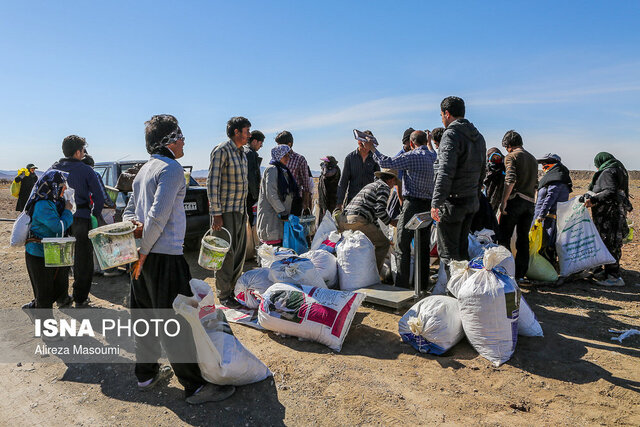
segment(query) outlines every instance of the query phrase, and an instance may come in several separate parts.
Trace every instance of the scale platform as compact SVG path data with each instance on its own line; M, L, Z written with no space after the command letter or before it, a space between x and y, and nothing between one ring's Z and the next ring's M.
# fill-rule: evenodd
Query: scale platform
M369 287L359 289L354 292L365 294L365 302L385 306L396 309L400 309L407 306L412 305L415 301L415 290L397 287L391 285L381 284L377 284Z

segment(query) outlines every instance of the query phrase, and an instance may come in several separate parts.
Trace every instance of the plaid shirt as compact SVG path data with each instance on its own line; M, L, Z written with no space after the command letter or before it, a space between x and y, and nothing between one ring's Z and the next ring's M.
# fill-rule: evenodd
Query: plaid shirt
M389 224L391 219L387 211L387 204L390 193L390 188L382 179L376 179L375 181L365 186L353 199L344 210L344 215L357 215L365 218L373 224L378 225L376 219L380 219L385 224Z
M309 192L309 168L305 157L291 150L289 153L289 160L287 164L288 169L290 170L299 188L299 195L302 196L304 192Z
M211 153L209 171L207 181L207 190L210 207L210 214L216 216L224 213L235 212L244 213L246 209L246 200L248 192L248 181L247 176L248 172L247 159L243 149L237 148L234 142L230 140L216 146Z
M431 199L433 194L434 184L434 169L433 165L437 155L435 151L430 151L425 144L415 149L392 158L384 155L375 149L373 156L382 168L391 168L399 171L403 171L402 179L403 187L402 195L422 199Z

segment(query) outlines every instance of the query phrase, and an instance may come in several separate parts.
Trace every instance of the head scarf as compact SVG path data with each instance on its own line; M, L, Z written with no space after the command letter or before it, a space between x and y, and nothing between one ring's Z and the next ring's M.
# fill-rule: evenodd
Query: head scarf
M624 171L625 175L627 174L626 169L622 163L615 158L612 154L605 152L600 152L595 156L594 160L594 164L598 169L594 175L591 182L589 186L589 192L593 189L598 178L604 170L617 167Z
M281 144L274 147L271 151L272 161L271 159L271 164L275 164L272 162L280 162L281 159L287 154L288 154L291 149L288 145Z
M271 159L270 164L275 166L277 170L277 182L279 198L283 201L285 200L287 195L291 194L294 198L299 195L298 192L298 186L291 172L280 160L292 150L288 145L283 144L279 144L271 150L272 159Z
M503 159L504 157L500 150L497 147L493 147L488 150L487 151L487 163L503 163Z
M51 169L46 172L40 178L35 185L25 206L25 211L32 217L35 205L38 201L45 200L51 201L55 204L59 214L63 212L65 204L64 199L60 194L63 186L67 184L67 179L68 173L59 170Z
M181 128L177 125L176 129L158 141L151 143L147 143L147 150L149 154L159 154L170 158L175 159L174 154L166 147L169 145L181 139L184 139L184 135L182 133Z

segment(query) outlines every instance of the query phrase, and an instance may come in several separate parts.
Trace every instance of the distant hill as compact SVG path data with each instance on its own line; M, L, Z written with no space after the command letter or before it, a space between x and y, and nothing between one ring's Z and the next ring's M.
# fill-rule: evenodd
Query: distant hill
M13 180L16 176L18 172L16 171L18 170L0 170L0 179L4 179ZM43 173L43 171L37 170L36 171L36 174L39 178Z

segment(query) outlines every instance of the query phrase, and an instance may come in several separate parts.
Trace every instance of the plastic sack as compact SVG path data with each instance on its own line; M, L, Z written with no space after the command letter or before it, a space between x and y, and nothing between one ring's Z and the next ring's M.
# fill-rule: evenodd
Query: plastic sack
M276 261L270 266L269 279L274 283L278 282L309 286L313 286L322 288L326 288L327 286L311 260L306 258L302 258L297 256L289 256L291 257Z
M29 233L31 218L24 210L14 222L10 238L10 246L17 246L24 245Z
M530 307L523 296L521 296L520 303L520 308L518 322L518 334L522 336L534 337L538 336L543 338L543 330L536 317L535 314Z
M327 237L320 245L318 248L319 250L323 250L332 254L335 254L337 245L340 241L342 237L340 233L336 231L332 231Z
M326 345L334 351L339 352L355 315L365 295L357 293L286 284L276 283L265 292L258 311L259 324L266 329L283 334L294 336L318 342Z
M360 231L347 230L343 234L343 239L336 247L340 290L353 290L373 285L379 283L379 275L376 262L374 246L368 238Z
M431 291L431 295L446 295L447 291L447 285L448 281L444 261L441 260L439 266L438 272L437 279L436 283Z
M288 220L284 222L283 247L291 249L298 253L305 253L308 249L308 245L306 240L306 236L304 228L300 223L300 218L294 215L289 215Z
M529 279L547 282L554 282L558 280L558 275L553 266L549 261L542 256L539 252L542 247L543 233L543 227L541 223L536 221L529 232L529 262L526 275Z
M269 278L269 268L258 268L246 272L242 274L236 283L234 290L234 294L237 301L248 308L257 309L259 305L259 296L263 294L273 283Z
M190 325L194 339L198 361L203 378L209 382L219 385L243 385L258 382L272 375L268 367L242 345L240 341L234 336L222 310L216 308L214 302L214 294L207 283L193 278L190 283L194 297L178 295L172 304L176 313L184 317Z
M65 202L69 202L71 205L71 214L75 214L77 208L75 200L75 191L72 187L67 187L63 194L63 195Z
M479 271L479 269L470 267L469 262L465 261L457 261L453 260L455 261L450 261L449 268L450 277L447 284L447 289L453 296L457 298L459 293L460 289L466 280L472 275Z
M470 265L474 268L480 269L484 267L484 255L488 249L493 249L495 257L498 259L498 264L493 268L500 268L510 276L515 277L515 261L511 252L506 247L495 245L491 245L484 248L482 254L470 261Z
M484 268L471 275L460 287L457 295L461 319L464 331L469 341L479 354L489 360L495 366L499 366L510 359L515 349L518 332L518 319L521 293L514 279L494 268L500 260L500 256L497 252L497 248L491 248L485 251L483 262Z
M400 320L398 326L399 333L403 341L411 345L419 352L440 355L446 352L456 344L464 337L464 333L460 317L457 300L449 296L435 295L423 299L410 308Z
M301 257L310 259L313 264L325 283L327 287L332 288L338 285L338 274L336 257L325 250L320 249L313 251L309 251L299 256Z
M21 187L21 181L17 182L15 180L11 182L10 189L11 194L14 198L18 198L19 196L20 191Z
M605 246L589 214L588 209L575 197L567 202L558 202L557 207L557 232L556 249L559 259L560 275L565 277L571 274L603 265L614 263L614 259Z
M329 235L332 231L338 231L335 221L329 212L325 212L325 214L316 232L311 245L310 250L314 250L318 249L324 240L326 240Z
M489 247L494 247L499 246L493 243L493 237L495 234L494 230L484 229L468 235L468 250L469 260L483 255L484 250Z
M298 255L295 251L287 248L271 246L267 244L263 244L257 249L257 253L260 260L261 267L266 268L270 267L272 263L277 260L284 259L288 257Z

